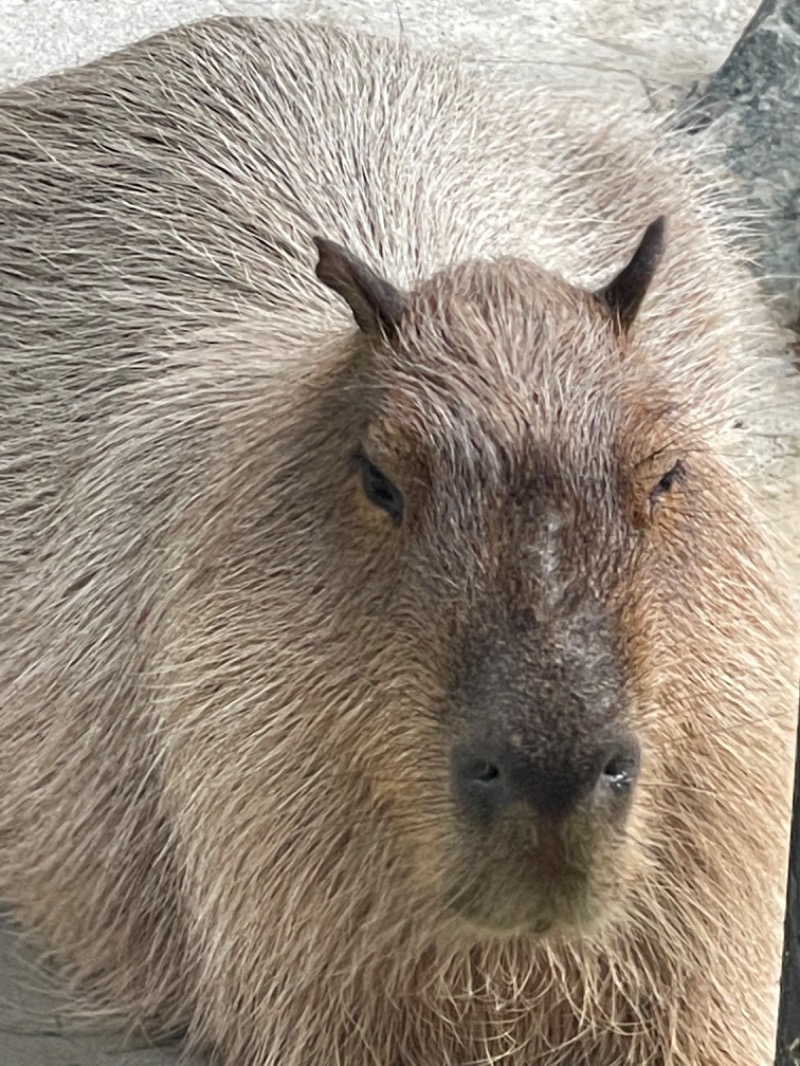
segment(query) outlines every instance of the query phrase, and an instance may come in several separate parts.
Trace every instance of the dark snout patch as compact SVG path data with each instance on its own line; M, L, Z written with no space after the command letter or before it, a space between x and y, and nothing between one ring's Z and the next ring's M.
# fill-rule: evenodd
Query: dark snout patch
M611 809L627 800L639 767L639 744L626 726L626 700L623 665L612 626L602 611L595 607L545 622L529 614L519 615L473 634L465 642L461 673L454 700L455 734L451 763L454 794L466 816L486 828L512 805L525 804L544 816L563 818L579 804L588 803Z

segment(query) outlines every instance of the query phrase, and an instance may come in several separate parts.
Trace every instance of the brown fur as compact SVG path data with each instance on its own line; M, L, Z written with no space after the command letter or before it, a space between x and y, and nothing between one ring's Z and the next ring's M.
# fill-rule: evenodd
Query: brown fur
M4 897L78 982L155 1029L186 1026L191 1046L211 1046L229 1066L463 1066L504 1062L512 1066L764 1066L771 1062L799 638L771 525L761 517L748 479L747 440L733 421L766 400L771 335L751 284L735 261L726 210L678 143L648 119L602 112L550 93L517 94L477 82L445 58L421 58L392 43L294 24L221 19L166 33L94 64L0 95L0 883ZM466 829L450 795L449 758L477 706L519 727L523 747L592 740L590 715L567 716L541 696L543 679L562 669L614 705L608 713L640 738L643 764L624 833L580 807L563 832L576 857L574 883L529 842L546 828L531 809L488 840ZM314 278L315 234L340 242L405 295L395 338L358 332L344 303ZM619 335L594 296L631 255L644 226L663 213L669 221L668 249L630 331ZM399 527L365 498L351 458L360 446L404 492L406 513ZM655 506L650 494L678 459L687 473ZM473 905L471 921L449 906L463 889ZM622 680L599 682L608 655Z

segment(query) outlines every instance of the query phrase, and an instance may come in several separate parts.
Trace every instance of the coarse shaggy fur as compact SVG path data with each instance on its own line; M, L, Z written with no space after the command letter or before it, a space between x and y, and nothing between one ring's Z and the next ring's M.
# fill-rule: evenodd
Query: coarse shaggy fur
M0 94L0 893L76 983L156 1032L177 1028L227 1066L724 1066L764 1066L772 1060L799 641L775 534L749 485L747 414L769 400L771 329L735 252L728 208L676 138L651 118L601 110L553 92L516 92L398 44L297 23L224 18L169 31L93 64ZM513 828L481 836L452 799L451 756L477 705L515 720L528 747L593 736L590 710L567 722L539 681L570 671L590 693L603 655L621 671L613 714L641 742L642 764L623 831L582 809L574 815L575 883L535 865L536 811L517 812ZM315 277L315 235L338 242L407 296L396 337L359 332L344 301ZM619 332L594 295L630 258L646 224L667 217L667 249L630 332ZM404 495L401 523L366 499L355 455L362 449Z

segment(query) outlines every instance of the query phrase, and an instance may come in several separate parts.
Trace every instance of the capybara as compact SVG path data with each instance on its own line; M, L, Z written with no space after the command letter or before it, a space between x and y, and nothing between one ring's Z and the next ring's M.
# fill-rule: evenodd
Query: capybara
M764 1066L772 1060L800 638L775 523L762 512L748 459L753 412L780 388L769 321L735 247L741 224L713 175L662 121L550 91L515 90L448 57L419 55L404 45L296 22L223 18L167 32L94 63L0 95L0 884L3 900L75 987L156 1034L184 1030L186 1045L228 1066Z

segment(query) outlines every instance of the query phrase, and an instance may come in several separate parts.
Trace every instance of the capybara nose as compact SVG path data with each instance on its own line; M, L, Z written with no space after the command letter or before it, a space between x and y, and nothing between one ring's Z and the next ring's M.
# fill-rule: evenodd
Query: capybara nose
M638 774L640 753L639 744L631 734L621 734L610 741L587 749L578 749L567 754L546 749L526 751L509 743L482 744L476 742L459 747L454 751L452 767L454 793L460 805L470 819L484 826L491 824L512 804L526 804L542 815L564 817L582 801L601 807L618 810L630 794Z

